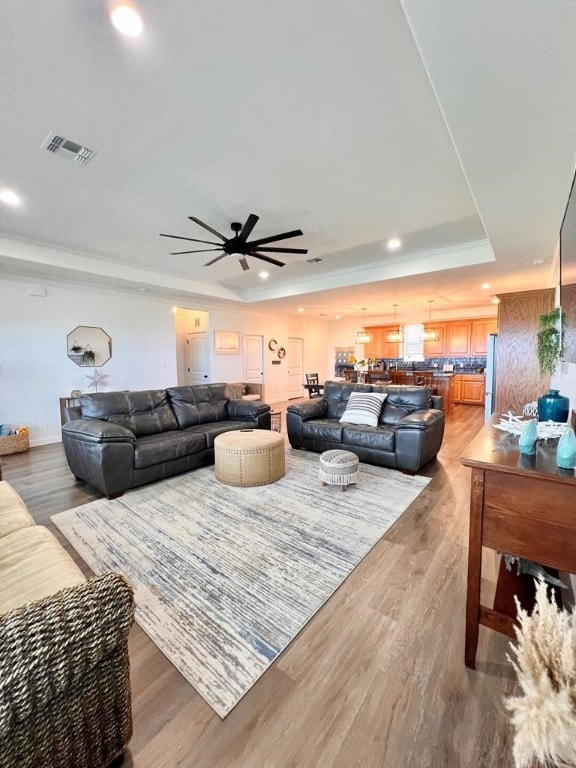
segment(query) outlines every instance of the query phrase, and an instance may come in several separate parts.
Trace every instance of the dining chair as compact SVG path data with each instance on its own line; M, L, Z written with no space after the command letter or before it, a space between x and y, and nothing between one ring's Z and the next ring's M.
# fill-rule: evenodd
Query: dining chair
M311 399L313 398L322 397L322 393L323 385L319 385L319 378L317 373L306 374L306 388Z
M407 375L405 371L390 371L389 373L392 384L407 384Z
M347 369L345 370L344 371L344 375L346 382L357 383L358 381L358 372L353 370L349 370Z
M386 371L368 371L366 374L366 383L372 384L377 383L390 383L390 374Z
M417 385L423 385L428 387L433 388L434 380L434 375L432 372L426 371L419 372L415 371L413 375L414 379L414 383Z

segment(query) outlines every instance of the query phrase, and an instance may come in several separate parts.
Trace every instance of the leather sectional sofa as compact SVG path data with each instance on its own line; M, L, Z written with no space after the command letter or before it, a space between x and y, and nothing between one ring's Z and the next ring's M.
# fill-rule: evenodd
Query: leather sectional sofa
M322 398L300 402L288 406L286 419L289 442L294 449L303 448L320 452L332 449L348 450L356 454L362 462L398 469L413 474L436 456L442 444L446 416L442 410L442 398L433 396L430 388L422 386L352 384L330 381L325 384ZM340 421L352 392L381 392L387 395L382 408L377 426L351 424Z
M243 429L271 429L270 407L264 403L227 398L227 384L192 385L156 390L99 393L79 395L79 406L66 409L66 421L62 427L62 438L67 461L74 476L97 488L109 498L119 496L126 490L214 462L214 438L224 432Z

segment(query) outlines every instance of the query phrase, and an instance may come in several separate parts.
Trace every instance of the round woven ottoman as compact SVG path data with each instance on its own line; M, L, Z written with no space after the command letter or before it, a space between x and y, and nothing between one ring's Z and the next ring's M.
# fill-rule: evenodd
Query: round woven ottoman
M217 480L228 485L242 487L260 486L272 483L282 478L285 473L285 443L282 435L268 430L253 429L227 432L219 435L214 439L215 463L215 475Z
M320 470L319 474L322 487L328 484L330 485L338 485L341 491L345 491L347 485L357 483L359 472L359 460L356 454L345 450L334 449L322 453L320 457Z

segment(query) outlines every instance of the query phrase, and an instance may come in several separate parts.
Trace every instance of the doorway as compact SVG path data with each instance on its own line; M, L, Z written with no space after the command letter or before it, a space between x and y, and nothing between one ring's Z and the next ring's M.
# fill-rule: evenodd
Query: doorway
M210 378L209 362L210 363L208 334L205 331L200 333L188 333L186 337L185 363L186 369L186 384L190 385L205 384L209 382Z
M303 342L302 338L289 338L287 344L288 391L287 393L288 399L302 398L303 394Z
M244 382L247 384L263 384L263 344L264 340L262 335L252 334L244 334L243 352L244 358Z

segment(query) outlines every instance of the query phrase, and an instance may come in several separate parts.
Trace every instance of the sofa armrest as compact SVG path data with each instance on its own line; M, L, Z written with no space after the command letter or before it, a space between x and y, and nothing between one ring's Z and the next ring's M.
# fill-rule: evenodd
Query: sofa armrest
M265 429L270 430L271 426L270 406L260 401L249 401L236 399L228 400L226 405L228 418L238 421L246 421L248 424L253 425L258 429Z
M413 412L402 418L395 426L395 443L396 465L399 469L414 473L436 456L441 447L445 424L445 412L435 409L422 409Z
M445 418L445 414L440 410L431 408L429 409L419 409L407 415L398 421L396 425L397 430L402 428L424 430L429 429L439 422L444 422Z
M303 443L303 425L305 421L324 418L327 412L328 404L326 400L322 399L315 399L298 402L288 406L286 416L286 423L289 441L292 448L298 449L302 447Z
M98 419L87 419L81 418L64 423L61 428L63 434L72 439L88 442L129 442L134 445L136 439L134 433L130 430L120 425L102 420Z
M319 418L324 418L327 411L327 401L323 399L317 399L313 400L307 400L289 405L286 412L296 415L304 421Z
M444 410L444 400L442 395L431 395L430 401L431 399L430 407L434 409L440 410Z
M111 655L118 646L125 645L134 616L134 602L132 588L120 574L106 573L37 601L31 602L10 611L0 617L0 738L6 738L20 723L41 712L50 700L62 695L67 689L78 686L84 677Z

